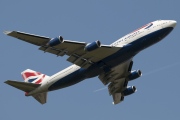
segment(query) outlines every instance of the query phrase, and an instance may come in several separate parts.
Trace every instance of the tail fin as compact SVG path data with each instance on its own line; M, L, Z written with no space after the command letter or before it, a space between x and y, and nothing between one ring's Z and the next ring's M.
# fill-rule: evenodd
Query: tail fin
M27 95L27 93L32 91L41 86L42 81L47 78L50 77L46 75L39 72L34 71L34 70L27 69L21 73L23 78L25 82L14 81L10 80L5 81L5 83L10 85L25 92L25 95ZM47 92L43 92L45 93L41 93L33 94L32 97L34 97L39 103L43 104L46 103L47 99Z
M44 79L48 77L50 77L46 75L39 72L33 71L35 70L27 69L21 73L23 78L25 81L26 82L37 84L41 84L41 83L43 80Z

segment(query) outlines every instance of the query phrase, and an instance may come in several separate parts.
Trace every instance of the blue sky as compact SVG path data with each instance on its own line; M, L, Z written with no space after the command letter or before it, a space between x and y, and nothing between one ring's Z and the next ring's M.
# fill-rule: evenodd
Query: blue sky
M126 97L124 102L115 106L112 105L112 98L108 94L108 90L106 89L96 92L93 91L104 87L98 78L87 79L80 83L70 87L52 92L48 93L48 101L46 105L41 105L31 97L25 97L23 92L4 84L4 81L9 79L23 81L20 73L24 70L28 68L50 75L51 75L71 65L72 64L66 61L67 57L57 57L48 53L44 53L38 50L38 47L7 36L2 33L5 30L16 30L51 37L55 37L61 35L66 39L88 42L99 40L104 44L109 44L130 32L152 21L160 19L171 19L180 22L180 18L179 14L180 8L180 0L154 0L150 1L138 0L131 1L131 0L122 1L118 0L93 0L89 1L79 0L55 0L51 1L35 0L28 1L20 0L0 0L0 52L1 58L0 66L1 74L0 95L1 99L0 106L0 119L7 120L17 119L22 120L42 119L47 120L51 119L76 120L107 120L118 119L127 120L131 119L136 120L167 120L172 119L176 120L180 118L179 111L180 106L179 101L180 101L179 86L180 82L179 77L180 57L179 53L180 49L179 33L180 29L178 24L171 34L166 37L163 41L143 51L134 58L134 64L133 69L141 69L144 75L140 78L129 83L129 85L135 85L138 90L135 94Z

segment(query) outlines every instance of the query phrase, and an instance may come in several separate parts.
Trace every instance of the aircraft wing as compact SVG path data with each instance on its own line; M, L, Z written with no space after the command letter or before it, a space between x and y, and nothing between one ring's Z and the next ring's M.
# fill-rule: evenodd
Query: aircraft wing
M87 68L93 64L114 53L121 49L121 47L115 47L107 45L100 45L102 46L90 52L84 50L85 46L89 43L74 41L68 40L64 40L63 43L61 43L58 45L51 47L46 44L51 40L51 38L37 35L27 33L16 31L5 31L4 33L8 35L19 39L24 41L41 47L38 49L40 50L54 54L58 56L62 56L67 55L69 56L67 60L68 61L81 67L86 68Z
M113 104L117 104L121 102L122 100L123 102L124 97L122 92L127 88L128 81L127 77L130 73L132 66L133 63L131 59L127 61L122 64L119 65L114 68L112 68L112 70L107 73L103 73L98 76L100 80L101 80L104 85L110 84L108 86L108 88L109 94L113 96Z

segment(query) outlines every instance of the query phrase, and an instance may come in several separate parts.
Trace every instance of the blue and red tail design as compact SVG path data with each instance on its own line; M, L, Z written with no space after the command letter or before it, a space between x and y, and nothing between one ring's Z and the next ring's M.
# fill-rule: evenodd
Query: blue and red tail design
M47 77L48 77L48 76L39 72L37 72L33 70L29 69L27 69L21 73L23 78L25 81L26 82L38 84L42 84L41 83L43 80L44 79Z

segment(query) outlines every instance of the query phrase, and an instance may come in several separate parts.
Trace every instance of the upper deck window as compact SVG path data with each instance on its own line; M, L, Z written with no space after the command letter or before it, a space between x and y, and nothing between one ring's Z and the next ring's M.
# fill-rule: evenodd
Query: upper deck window
M146 29L150 28L153 24L154 23L149 23L139 28L132 32L131 33L135 32L142 29Z
M145 28L146 29L150 28L153 24L154 23L150 23L146 25L148 26Z

